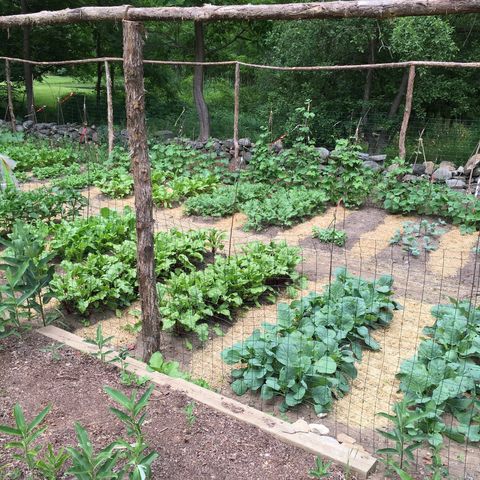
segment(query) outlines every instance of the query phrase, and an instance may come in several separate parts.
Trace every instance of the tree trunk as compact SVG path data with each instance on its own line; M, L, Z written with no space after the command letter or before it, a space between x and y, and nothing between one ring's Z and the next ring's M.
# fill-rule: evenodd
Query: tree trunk
M194 71L193 94L199 121L199 131L198 140L205 141L210 137L210 120L208 108L204 98L203 90L204 90L204 66L195 66ZM205 62L204 30L204 26L203 22L194 22L195 36L195 62Z
M103 73L103 66L101 62L97 62L96 83L96 114L98 117L99 113L101 100L101 88ZM98 27L95 32L96 42L96 57L99 58L102 56L101 39L101 35Z
M31 64L25 63L23 64L24 72L24 77L27 107L27 113L29 120L35 121L34 106L33 74L33 69ZM30 38L31 28L28 26L23 26L23 58L29 60L31 59L31 43ZM21 0L21 10L22 14L28 13L27 4L26 0Z
M411 66L409 70L408 80L407 87L406 100L404 114L399 139L399 156L402 160L406 158L406 136L413 103L413 97L414 83L416 72L414 66Z
M154 249L154 229L151 172L148 151L145 110L145 99L143 53L143 24L124 20L123 25L124 70L126 101L127 126L134 184L137 242L137 273L142 314L142 331L143 359L146 363L153 353L159 350L161 325L157 301Z
M387 122L388 122L394 119L398 112L401 104L402 99L405 93L408 81L409 74L409 70L405 68L402 78L401 82L396 95L391 105L387 118ZM376 144L375 153L382 153L387 145L389 140L389 134L388 129L382 127Z

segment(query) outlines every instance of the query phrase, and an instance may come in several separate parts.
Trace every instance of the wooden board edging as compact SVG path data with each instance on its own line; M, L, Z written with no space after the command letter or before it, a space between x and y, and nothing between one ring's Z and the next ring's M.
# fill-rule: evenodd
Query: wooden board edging
M291 424L227 397L184 380L170 377L160 373L147 371L147 364L130 357L127 360L126 370L139 376L148 376L149 380L159 386L168 387L237 420L254 426L278 439L283 442L305 450L313 454L332 461L355 473L362 478L366 478L375 470L376 460L372 455L351 447L340 444L336 445L330 439L311 432L291 432ZM36 331L44 336L87 354L92 354L98 352L98 348L94 345L85 342L81 337L54 326L47 326ZM119 362L111 360L117 357L116 351L107 355L108 362L119 367Z

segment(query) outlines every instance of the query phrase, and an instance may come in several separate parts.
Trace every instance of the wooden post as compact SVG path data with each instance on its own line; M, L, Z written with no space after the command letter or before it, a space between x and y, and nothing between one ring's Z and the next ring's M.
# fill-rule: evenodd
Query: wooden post
M16 132L16 120L14 112L13 103L13 95L12 90L11 75L10 62L6 59L5 64L6 81L7 89L7 98L8 108L10 119L12 132Z
M142 328L143 360L148 361L151 355L160 349L160 340L161 324L157 301L154 249L154 229L151 172L148 151L145 110L145 98L143 56L143 27L141 23L123 20L124 75L125 81L127 128L134 183L137 242L137 272L142 313Z
M404 113L399 139L399 156L402 160L406 158L406 135L408 128L409 121L411 113L413 98L414 82L416 73L415 66L410 66L407 88L405 108Z
M239 158L239 106L240 84L240 64L237 62L235 65L235 73L234 96L234 155L233 166L232 170L238 169L240 165Z
M111 78L109 64L106 60L104 65L105 69L106 84L107 100L107 110L108 132L108 150L109 156L112 152L114 147L114 120L113 109L112 86L112 82Z

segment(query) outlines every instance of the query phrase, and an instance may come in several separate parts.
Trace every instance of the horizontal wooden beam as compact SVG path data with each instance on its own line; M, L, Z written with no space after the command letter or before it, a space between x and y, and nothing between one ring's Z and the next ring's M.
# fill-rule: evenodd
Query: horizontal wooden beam
M45 11L36 13L0 17L0 28L79 23L85 22L130 20L135 21L208 21L281 20L355 18L375 18L382 19L401 16L417 16L480 13L480 0L353 0L349 1L335 1L319 3L274 4L270 5L229 5L225 6L205 5L201 7L170 7L136 8L128 6L96 7L86 7L49 12Z
M480 62L453 62L431 61L412 61L369 64L337 65L305 66L277 66L258 64L236 61L200 62L189 61L161 60L150 60L146 59L143 64L154 65L191 66L232 66L237 64L244 67L282 71L333 71L381 69L408 68L412 66L416 67L437 68L471 68L476 69L480 68ZM14 63L26 63L38 66L55 66L68 65L113 62L120 63L124 61L122 57L105 57L85 59L56 61L35 61L12 57L8 57L0 56L0 60L8 61Z
M281 441L335 462L356 473L359 478L365 478L375 470L376 459L371 455L353 447L340 444L334 444L326 438L315 433L293 432L289 423L241 403L237 401L179 378L173 378L160 373L147 371L145 364L133 358L126 358L126 370L136 374L141 377L147 376L151 382L159 386L173 389L226 415L253 426L277 438ZM78 336L53 326L48 326L37 330L40 334L80 351L90 354L98 352L98 348L94 345L86 343ZM119 362L114 360L118 355L113 351L106 359L109 363L119 366Z

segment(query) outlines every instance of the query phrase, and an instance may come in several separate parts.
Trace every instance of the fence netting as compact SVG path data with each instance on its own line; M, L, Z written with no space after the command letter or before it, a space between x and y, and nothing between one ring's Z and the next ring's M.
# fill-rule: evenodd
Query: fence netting
M264 280L268 290L235 310L209 313L208 332L200 341L195 333L162 332L161 349L165 362L177 362L181 374L227 396L293 422L301 418L327 426L333 437L353 442L371 453L391 445L377 430L391 430L393 425L381 412L391 414L404 398L415 399L417 407L429 412L422 425L436 417L445 424L438 455L452 478L480 478L479 432L480 280L479 233L463 234L457 226L441 225L436 248L415 253L392 240L408 221L418 225L422 217L392 215L368 202L357 210L335 205L287 228L268 226L258 231L246 230L247 216L239 209L220 217L189 216L181 203L165 204L154 206L155 232L215 229L223 233L223 247L192 264L190 271L204 271L203 281L212 281L210 288L222 296L226 278L232 274L229 259L244 257L254 241L267 246L271 241L292 249L290 253L267 251L265 260L259 252L253 252L273 270L267 259L275 258L278 267L287 255L298 255L294 281L284 271ZM101 168L105 156L107 101L103 82L98 89L91 80L96 65L63 67L33 86L36 100L34 118L29 118L22 88L14 87L14 109L27 141L64 145L66 136L76 150L82 173ZM449 161L462 166L477 149L480 125L477 121L457 119L421 119L412 117L407 138L408 159L417 163ZM158 104L158 85L146 84L147 121L152 148L177 136L194 140L198 133L194 101L191 95L174 104ZM73 316L69 324L79 336L94 338L98 323L117 349L135 350L139 342L141 313L138 300L122 310L99 309L89 314ZM214 80L229 92L228 102L216 111L215 85L207 83L207 102L210 106L213 136L224 139L233 137L234 68L216 66L207 68L225 69L224 78ZM248 75L240 90L239 138L255 141L261 124L271 130L270 142L285 132L275 130L276 112L284 112L272 103L271 112L256 112L248 97ZM132 192L113 199L91 181L80 190L87 201L83 216L97 216L106 208L122 212L125 207L135 208ZM117 145L126 147L124 97L121 64L114 64L114 117ZM335 128L339 137L357 137L362 111L337 117ZM418 478L425 478L434 462L431 449L425 445L414 451L413 468ZM148 65L159 77L175 74L191 83L192 66ZM326 244L313 237L314 228L342 231L347 235L344 244ZM391 127L385 151L389 158L397 156L400 121ZM53 180L31 178L20 186L25 191L51 184ZM244 282L258 285L260 271L246 268ZM380 125L386 121L382 112L368 112L369 123ZM232 177L229 184L236 200L244 180ZM203 300L193 283L187 293L200 304ZM206 274L216 265L217 284ZM233 152L233 143L222 150L226 159ZM180 274L173 293L182 291ZM96 136L84 133L94 124ZM5 101L5 121L10 119ZM21 68L12 62L12 69Z

